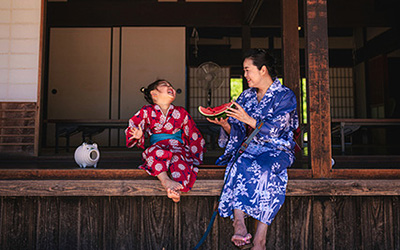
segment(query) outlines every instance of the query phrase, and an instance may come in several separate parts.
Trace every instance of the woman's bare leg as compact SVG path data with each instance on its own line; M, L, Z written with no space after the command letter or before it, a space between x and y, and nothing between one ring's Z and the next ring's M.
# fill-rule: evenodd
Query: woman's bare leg
M167 173L168 172L162 172L158 175L157 176L159 180L160 180L162 185L165 189L167 192L167 196L173 200L175 202L179 202L180 200L180 195L179 190L183 188L183 186L179 183L175 181L170 179Z
M250 240L252 236L248 234L246 226L244 220L244 212L240 210L236 209L234 209L234 220L233 224L234 228L234 234L231 239L233 243L237 246L241 246L250 243Z
M268 227L268 225L259 221L258 220L257 227L253 242L254 246L252 249L253 250L266 250L266 238Z

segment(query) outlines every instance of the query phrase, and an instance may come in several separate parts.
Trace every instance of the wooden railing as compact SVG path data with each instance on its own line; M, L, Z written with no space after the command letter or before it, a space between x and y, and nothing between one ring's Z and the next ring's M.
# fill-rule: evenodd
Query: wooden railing
M339 123L340 125L340 131L341 145L342 153L346 152L345 151L345 130L347 126L363 126L361 127L368 126L374 126L378 127L389 126L400 126L400 119L371 119L367 118L369 119L332 119L332 123Z
M0 196L165 196L165 191L158 180L154 177L149 176L144 170L134 169L125 170L123 169L109 170L105 169L75 169L71 170L27 169L22 170L4 169L0 171ZM308 177L303 173L311 173L311 171L289 170L289 175L290 179L288 183L287 196L377 196L400 195L400 181L399 176L394 176L390 179L376 179L372 180L360 179L344 179L340 180L318 179L303 179ZM206 169L204 165L200 170L198 175L198 179L190 192L181 194L185 196L219 196L223 183L224 169L210 166Z

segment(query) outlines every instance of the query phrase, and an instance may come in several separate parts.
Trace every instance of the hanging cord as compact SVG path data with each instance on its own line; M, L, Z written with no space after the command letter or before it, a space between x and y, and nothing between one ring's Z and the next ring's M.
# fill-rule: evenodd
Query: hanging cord
M217 202L214 209L211 219L205 232L202 237L198 243L192 250L196 250L203 244L207 237L213 225L218 212L218 205L221 199L221 196L233 166L233 164L246 149L253 138L260 130L264 123L265 122L260 122L260 123L247 139L242 144L240 148L236 154L231 166L227 174L223 185Z

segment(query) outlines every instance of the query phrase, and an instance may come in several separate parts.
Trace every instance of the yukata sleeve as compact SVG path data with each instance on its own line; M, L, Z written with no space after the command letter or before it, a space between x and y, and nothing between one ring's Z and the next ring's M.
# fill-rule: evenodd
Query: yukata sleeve
M139 147L140 148L144 149L144 141L145 137L144 134L147 129L148 126L146 121L148 120L148 115L149 117L148 111L144 107L136 113L129 121L129 125L127 129L125 130L126 140L126 145L129 149L130 148L134 147L135 145ZM132 139L128 133L128 131L132 128L138 128L139 126L142 128L143 132L143 136L139 139Z
M220 141L222 136L226 136L228 141L223 144L225 148L224 154L217 159L216 164L219 165L226 165L234 155L240 146L246 135L246 130L244 124L240 121L232 117L231 116L228 120L228 121L231 127L231 130L229 136L222 128L220 134L219 141L218 141L220 146L221 146ZM236 101L238 104L242 106L245 100L244 99L243 92Z
M202 164L203 160L203 156L205 149L205 141L201 133L197 127L191 116L185 111L184 110L185 116L184 115L183 130L183 137L185 144L189 147L189 151L191 156L194 160L194 165L198 165Z
M264 124L261 128L260 132L260 136L268 138L279 138L283 133L288 132L295 130L298 126L298 121L296 108L297 106L296 97L292 91L287 91L283 96L277 103L273 105L273 112L265 111L263 112L267 112L266 119L263 120ZM261 120L257 120L256 126L259 126Z
M225 148L227 145L230 139L230 134L228 134L221 126L218 140L218 146L221 148ZM232 129L236 131L240 129L240 127L243 127L243 124L237 120L233 118L229 118L228 121L229 124L231 128L231 132L232 134ZM240 105L242 106L244 101L244 98L243 93L237 98L236 102Z

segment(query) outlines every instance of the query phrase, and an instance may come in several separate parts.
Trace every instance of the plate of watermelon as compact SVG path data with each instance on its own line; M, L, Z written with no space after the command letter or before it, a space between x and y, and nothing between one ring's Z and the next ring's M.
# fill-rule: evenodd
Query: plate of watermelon
M225 119L227 116L226 112L225 112L229 107L234 108L235 106L233 102L229 102L231 103L226 103L219 106L213 108L209 107L205 107L199 106L198 109L200 113L201 114L207 118L211 119L212 120L219 118L221 118Z

